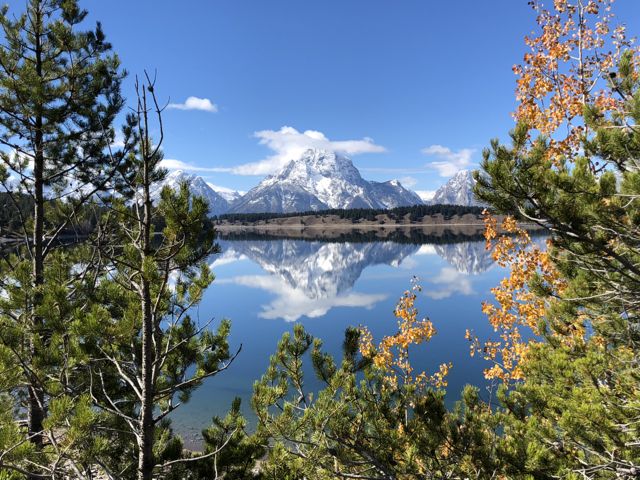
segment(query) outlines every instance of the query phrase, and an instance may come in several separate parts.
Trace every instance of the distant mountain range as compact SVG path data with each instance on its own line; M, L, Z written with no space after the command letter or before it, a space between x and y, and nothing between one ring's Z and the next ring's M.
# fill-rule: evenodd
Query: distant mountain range
M256 212L285 213L331 209L369 208L378 209L412 205L421 203L421 199L413 192L405 188L397 181L378 183L364 180L350 159L325 150L317 150L309 149L300 158L291 161L282 171L266 178L231 207L230 213L252 213Z
M437 190L432 200L425 202L413 191L405 187L397 180L382 182L366 181L348 158L327 150L309 149L300 158L292 160L279 172L266 178L244 195L240 192L216 190L201 177L178 170L170 173L154 190L154 197L159 199L159 194L164 185L176 189L181 182L187 182L193 194L204 197L209 203L211 216L227 213L290 213L331 209L343 209L360 208L383 209L424 204L451 204L472 206L480 204L474 199L472 190L475 183L470 171L460 171L445 184Z

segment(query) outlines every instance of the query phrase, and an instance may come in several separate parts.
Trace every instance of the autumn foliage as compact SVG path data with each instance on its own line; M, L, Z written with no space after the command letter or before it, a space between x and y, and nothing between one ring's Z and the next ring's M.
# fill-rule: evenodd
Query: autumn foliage
M533 242L528 231L518 225L513 217L507 215L499 226L496 218L485 211L484 217L485 225L486 248L492 251L492 256L498 265L510 268L510 274L491 290L496 302L483 301L482 310L488 317L490 324L499 335L497 339L482 342L467 329L466 337L471 343L471 355L480 354L494 365L484 371L486 379L498 379L506 383L524 378L520 364L524 360L530 342L536 342L536 336L542 333L541 322L544 318L548 301L536 295L528 286L536 279L549 291L558 294L564 289L565 283L554 266L547 251Z
M530 2L537 17L538 30L524 39L529 50L524 56L522 64L513 66L513 70L517 77L516 97L518 104L514 118L545 135L552 137L549 154L553 156L575 154L579 151L581 139L585 133L585 125L581 118L585 105L591 104L605 112L615 111L622 105L608 86L609 72L617 63L623 51L632 44L623 25L616 25L612 9L613 0L555 0L549 3L536 0Z
M447 386L446 377L452 365L451 363L441 364L437 372L430 375L423 371L416 374L410 361L409 352L410 347L428 343L436 333L435 328L430 320L418 318L419 313L415 304L418 294L422 289L414 277L411 289L405 291L397 303L394 314L397 319L398 329L394 335L384 337L376 348L373 342L373 337L370 331L364 326L361 330L360 352L366 357L372 358L376 368L385 373L385 381L396 388L400 380L407 385L422 387L429 385L439 388Z
M614 0L556 0L552 2L530 1L536 16L538 30L524 38L528 49L522 63L512 68L517 77L516 96L518 103L514 116L521 126L526 126L528 139L536 132L540 135L532 142L544 143L544 154L539 167L553 170L566 168L567 164L576 160L590 134L584 115L587 107L595 109L603 116L619 113L624 110L624 102L611 86L614 76L611 72L634 41L627 38L625 25L616 25L612 9ZM487 379L498 379L508 382L524 378L519 365L526 355L529 343L537 341L536 336L542 334L541 325L550 297L561 295L564 285L547 251L532 243L528 232L511 216L507 216L499 227L495 218L485 211L487 249L493 249L493 257L499 265L510 270L510 275L492 290L496 303L484 302L482 308L500 338L482 342L467 331L472 355L479 353L494 364L484 372ZM584 333L584 326L577 321L564 341L571 342ZM550 294L542 298L529 288L532 281L544 284ZM600 163L589 161L590 169L595 172ZM539 223L541 219L524 216L526 220Z

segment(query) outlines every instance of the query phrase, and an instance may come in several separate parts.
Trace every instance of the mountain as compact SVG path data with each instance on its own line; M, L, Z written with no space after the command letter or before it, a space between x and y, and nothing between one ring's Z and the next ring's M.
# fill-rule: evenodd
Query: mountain
M230 206L232 204L242 197L243 193L238 191L234 191L229 189L221 190L216 190L213 186L209 184L209 187L227 201Z
M393 208L399 206L409 206L418 205L424 203L420 196L416 193L403 187L397 179L385 182L369 182L372 188L373 193L376 199L386 208Z
M327 209L372 208L376 209L410 205L422 203L418 196L403 187L398 181L379 183L364 180L350 159L327 150L309 149L299 158L291 161L279 172L266 178L234 204L230 213L255 213L260 212L285 213L322 210Z
M386 295L368 295L354 291L354 286L366 268L377 265L401 266L406 260L411 267L413 255L437 254L449 264L442 267L439 273L426 282L430 284L424 293L432 298L445 298L457 292L467 294L473 291L470 278L491 268L494 262L483 241L468 241L445 244L433 244L397 243L393 241L335 242L321 240L277 239L228 240L223 238L218 240L224 255L215 259L211 266L214 271L220 266L239 259L248 259L260 266L265 275L250 274L234 277L233 282L251 288L263 289L272 295L272 300L264 306L260 316L264 318L282 318L288 321L295 321L303 316L314 317L323 315L335 307L370 307L374 304L385 299Z
M168 174L163 181L155 185L152 194L152 200L155 202L159 201L161 189L167 186L174 190L178 189L181 182L188 182L191 195L204 197L209 202L209 214L212 216L219 215L228 211L230 207L230 201L227 199L234 196L226 191L224 195L212 189L202 177L185 173L181 170L176 170Z
M473 196L473 189L476 182L472 175L472 171L466 170L460 170L446 183L438 189L429 203L434 204L449 204L467 206L481 206L482 204Z
M259 265L267 273L279 276L293 289L303 291L307 297L316 299L334 296L351 289L364 270L370 266L382 264L397 266L406 258L415 253L419 247L411 244L400 244L393 242L376 242L364 243L308 241L284 239L272 241L256 241L220 242L222 248L232 250L238 255L245 256Z

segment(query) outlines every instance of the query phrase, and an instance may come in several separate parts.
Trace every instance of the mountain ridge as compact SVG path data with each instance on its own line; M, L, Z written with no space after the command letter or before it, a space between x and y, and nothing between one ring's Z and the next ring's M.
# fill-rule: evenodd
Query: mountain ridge
M476 199L473 191L476 181L473 177L473 171L469 170L460 170L443 185L437 189L429 203L433 205L439 204L469 206L483 206L483 204Z
M317 211L330 209L371 208L375 209L409 205L422 202L418 196L401 185L397 180L386 182L370 182L364 179L348 157L342 156L331 151L319 149L308 149L300 158L292 160L279 172L267 177L232 206L229 213L285 213L303 211Z
M177 189L181 181L187 182L193 194L204 197L210 203L210 215L253 213L291 213L343 209L372 209L376 210L417 205L447 205L482 206L473 196L474 179L471 171L461 170L437 190L431 200L425 201L415 192L405 187L396 179L382 182L365 180L349 158L328 150L318 149L309 149L300 157L292 160L280 171L268 176L246 193L225 189L215 190L213 185L205 181L202 177L177 170L172 172L156 186L153 195L156 202L163 186Z

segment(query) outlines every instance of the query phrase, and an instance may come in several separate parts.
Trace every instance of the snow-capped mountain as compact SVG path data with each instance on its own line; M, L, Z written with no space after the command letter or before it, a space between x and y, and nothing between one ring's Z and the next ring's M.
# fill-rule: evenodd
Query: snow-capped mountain
M221 187L217 190L201 177L178 170L171 172L164 181L157 184L153 192L154 202L158 199L163 185L176 189L183 180L190 185L192 194L204 197L209 203L211 216L227 213L290 213L331 209L371 208L384 209L423 204L453 204L467 206L482 205L473 196L474 179L471 171L461 170L435 192L431 200L424 200L416 193L406 188L397 180L382 182L366 181L348 158L327 150L309 149L300 158L290 161L279 173L269 176L246 194Z
M372 188L375 198L386 208L393 208L399 206L409 206L422 204L423 201L418 194L402 186L398 179L385 182L369 182Z
M228 211L230 207L230 199L234 198L234 193L236 198L239 198L239 192L228 192L220 193L212 189L203 178L195 175L188 174L181 170L174 170L163 181L156 184L152 193L152 198L154 202L158 201L163 187L167 186L174 190L178 189L181 182L187 182L192 195L203 197L209 202L209 214L213 216L222 214Z
M365 293L353 291L353 286L364 270L371 265L385 264L397 266L418 250L418 245L389 242L354 243L342 242L305 241L289 239L279 240L220 241L221 249L233 258L247 258L258 264L268 275L241 275L233 278L233 282L247 287L263 289L271 294L273 300L263 306L258 316L269 319L281 318L287 321L295 321L304 316L311 318L322 316L335 307L350 307L369 308L388 297L383 293Z
M357 242L306 241L294 239L267 239L263 240L247 240L237 241L221 239L219 243L224 253L222 258L218 257L211 267L241 259L248 259L259 265L266 275L241 275L233 278L233 282L247 287L262 289L270 293L272 300L263 306L259 316L265 318L282 318L288 321L295 321L304 316L312 318L324 315L334 307L369 307L387 298L384 294L365 294L353 291L353 287L366 268L376 265L387 265L400 268L404 261L422 253L436 254L444 258L451 266L445 266L424 293L433 298L445 298L457 292L468 294L472 289L470 276L482 273L494 265L490 253L486 251L484 242L463 242L448 244L425 244L421 245L389 241Z
M308 241L289 239L281 240L257 240L234 242L220 242L223 249L229 249L254 261L267 273L278 275L293 288L304 291L306 296L316 299L330 297L351 289L366 267L381 264L397 266L419 249L418 245L388 242L353 243L345 242L338 243L319 241Z
M467 206L478 206L483 205L474 197L473 190L476 182L472 175L472 171L466 170L460 170L446 183L438 189L429 203L434 204L447 204Z
M327 150L309 149L299 158L291 161L279 173L269 176L244 196L231 208L230 212L239 213L264 212L286 213L337 208L343 209L356 208L387 208L422 203L419 198L396 181L381 183L368 182L362 178L359 172L348 158Z
M228 189L222 190L217 190L209 184L209 187L227 201L230 205L232 204L242 197L243 193L238 191L226 190Z

